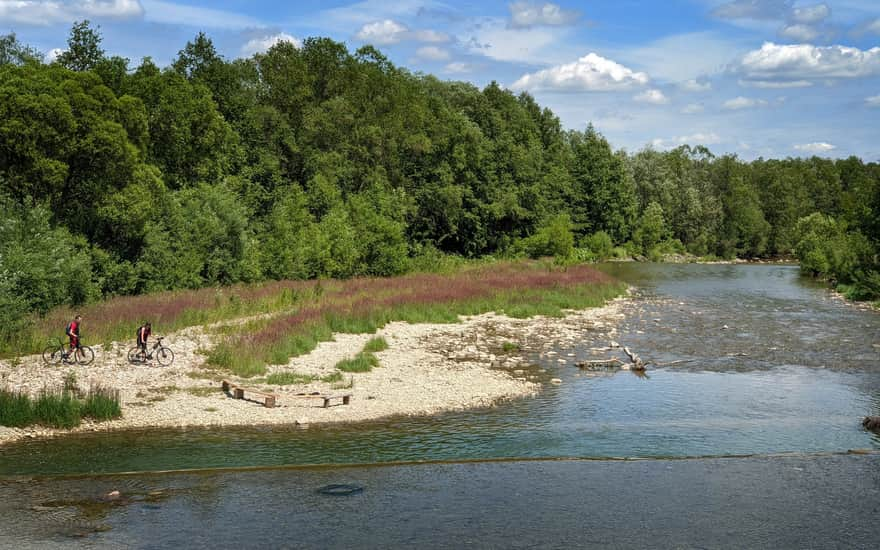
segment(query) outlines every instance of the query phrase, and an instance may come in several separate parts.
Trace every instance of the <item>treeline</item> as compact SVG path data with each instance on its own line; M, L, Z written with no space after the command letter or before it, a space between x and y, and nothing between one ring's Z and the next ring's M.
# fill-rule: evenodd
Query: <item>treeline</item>
M880 167L854 158L836 161L818 159L743 162L734 156L715 157L704 147L681 147L669 152L645 150L632 155L616 150L591 126L584 131L564 131L558 118L527 94L516 95L494 83L481 90L467 83L445 81L399 68L370 45L353 51L327 38L307 38L299 48L284 41L248 59L225 60L203 33L188 42L171 65L162 69L147 57L134 67L129 60L104 53L98 31L84 21L73 26L66 51L49 65L12 35L0 37L0 312L0 330L10 330L28 312L44 312L59 304L78 304L105 296L273 279L399 274L449 253L466 257L552 254L587 259L625 252L650 256L674 251L723 257L798 254L809 269L876 294Z

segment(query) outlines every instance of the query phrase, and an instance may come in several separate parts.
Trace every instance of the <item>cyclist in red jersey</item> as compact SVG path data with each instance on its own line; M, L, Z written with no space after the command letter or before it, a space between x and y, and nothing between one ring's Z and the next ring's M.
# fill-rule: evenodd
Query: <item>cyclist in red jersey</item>
M82 318L81 315L76 315L72 321L66 326L66 334L69 338L69 351L67 355L73 354L74 351L79 348L80 342L79 344L80 327Z

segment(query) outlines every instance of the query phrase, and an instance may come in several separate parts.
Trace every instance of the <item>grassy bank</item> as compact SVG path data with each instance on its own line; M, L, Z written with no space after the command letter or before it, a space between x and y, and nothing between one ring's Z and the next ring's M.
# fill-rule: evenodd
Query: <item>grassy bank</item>
M33 425L67 429L78 426L84 417L99 421L121 417L118 392L101 386L93 386L86 395L81 395L67 388L60 390L43 390L35 399L25 393L0 388L0 426L17 427L25 427Z
M290 280L166 292L137 296L123 296L76 308L62 307L54 309L43 317L33 316L24 323L21 330L0 340L0 359L40 353L49 339L62 337L67 324L77 312L83 316L82 334L85 343L94 346L133 338L137 328L145 321L152 321L154 333L165 333L191 326L202 325L252 315L269 314L296 309L315 302L323 296L343 292L352 286L352 281L324 280ZM429 263L427 258L415 265L418 270L445 273L479 268L490 260L468 260L446 256L438 256Z
M243 376L264 375L267 364L284 364L292 357L308 353L321 341L329 340L334 332L353 333L370 333L392 321L423 322L456 322L459 315L470 315L493 311L520 318L537 315L558 316L566 309L582 309L601 305L624 291L625 286L589 266L576 266L562 269L539 262L500 262L447 274L416 274L393 278L357 279L334 283L334 288L290 314L246 324L224 339L209 355L209 364Z

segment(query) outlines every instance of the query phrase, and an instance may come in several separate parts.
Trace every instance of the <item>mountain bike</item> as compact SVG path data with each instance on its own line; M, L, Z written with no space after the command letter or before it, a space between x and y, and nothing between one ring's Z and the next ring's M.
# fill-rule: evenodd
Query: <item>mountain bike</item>
M174 354L172 350L162 344L164 337L158 337L149 352L146 351L137 346L131 348L128 352L128 361L133 364L142 364L155 358L158 363L163 366L168 366L174 361Z
M64 343L57 339L50 339L48 344L42 353L42 357L45 363L52 365L57 365L63 362L70 364L89 365L94 361L94 351L90 347L80 344L72 350L67 349Z

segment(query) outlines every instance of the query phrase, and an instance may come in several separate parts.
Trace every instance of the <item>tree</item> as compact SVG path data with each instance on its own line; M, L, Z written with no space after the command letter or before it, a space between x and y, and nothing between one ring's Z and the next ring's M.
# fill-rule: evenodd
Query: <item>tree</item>
M581 236L604 229L616 243L627 241L631 233L631 226L636 210L635 190L632 178L627 171L623 156L613 154L609 142L590 125L584 133L570 132L569 137L573 151L571 174L573 179L572 216L575 225Z
M27 63L38 63L43 55L36 49L30 46L23 44L17 40L15 33L10 33L5 35L0 35L0 66L8 64L19 65Z
M63 66L74 71L88 71L97 66L104 56L104 51L100 46L102 39L97 28L92 28L88 19L74 23L67 41L68 48L58 56L56 61Z

